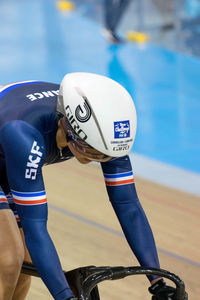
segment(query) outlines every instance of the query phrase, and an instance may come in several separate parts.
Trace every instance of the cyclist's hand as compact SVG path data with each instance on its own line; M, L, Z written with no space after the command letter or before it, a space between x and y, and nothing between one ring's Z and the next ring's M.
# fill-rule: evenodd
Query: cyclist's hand
M174 296L175 294L176 289L174 287L168 286L166 284L163 280L163 278L155 283L150 287L149 286L149 291L153 296L152 295L152 300L175 300ZM188 298L187 293L185 293L185 296L183 300L187 300Z

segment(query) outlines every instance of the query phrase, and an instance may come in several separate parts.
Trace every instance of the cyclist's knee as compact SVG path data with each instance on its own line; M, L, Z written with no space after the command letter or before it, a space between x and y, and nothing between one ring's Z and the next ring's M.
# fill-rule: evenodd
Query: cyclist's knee
M1 254L0 265L1 265L0 272L0 284L1 288L0 293L0 299L10 300L13 296L19 277L23 260L23 253L24 252L13 255L14 254L12 251L10 254L6 253L6 255L3 259L3 257Z
M7 251L5 256L6 257L1 259L1 269L0 271L1 275L7 276L4 278L7 278L7 283L11 282L11 283L18 279L21 269L24 258L24 250L21 246L20 249L15 249L15 251Z

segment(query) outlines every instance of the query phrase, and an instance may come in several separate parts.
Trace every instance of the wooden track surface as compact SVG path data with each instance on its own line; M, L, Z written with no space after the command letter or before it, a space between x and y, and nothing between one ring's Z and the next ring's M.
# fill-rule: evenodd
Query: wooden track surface
M100 167L94 164L84 165L77 163L75 159L64 163L45 167L44 174L49 206L49 215L48 228L58 251L64 269L68 270L83 266L92 265L101 266L108 265L113 266L117 265L128 266L138 264L127 243L121 234L121 230L108 198ZM190 300L200 300L200 239L199 235L200 221L200 198L196 197L137 178L135 178L137 191L141 202L150 222L157 244L160 259L161 267L177 274L185 281ZM145 276L137 276L115 281L109 281L99 285L101 299L114 300L130 299L141 300L150 300L150 296L147 290L149 284ZM39 300L52 299L40 278L33 278L31 288L27 300Z

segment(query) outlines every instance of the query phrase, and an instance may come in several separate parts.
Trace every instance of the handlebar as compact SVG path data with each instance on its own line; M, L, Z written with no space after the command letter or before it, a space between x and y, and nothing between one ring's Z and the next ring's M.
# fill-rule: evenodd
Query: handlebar
M70 279L72 272L75 277L79 276L79 270L82 275L85 274L82 279L78 287L78 296L80 300L92 300L91 293L94 288L101 282L107 280L116 280L124 278L128 276L137 275L155 275L166 278L170 280L175 284L176 288L176 292L173 299L176 300L184 300L185 294L185 285L183 281L176 275L168 271L162 269L139 267L135 266L125 267L120 266L114 267L105 266L101 267L90 266L84 267L67 272L63 271L67 279ZM27 263L23 263L21 272L25 274L37 277L40 277L36 269L33 264ZM74 282L71 283L74 284Z
M174 298L174 300L184 300L185 294L185 285L183 281L176 275L165 270L161 269L150 268L138 267L124 267L118 266L120 267L91 267L91 271L94 272L94 273L87 277L83 283L82 290L82 299L87 300L89 299L89 296L93 288L98 284L103 281L108 280L114 280L121 279L128 276L135 275L157 275L168 279L172 281L173 281L176 286L176 292Z

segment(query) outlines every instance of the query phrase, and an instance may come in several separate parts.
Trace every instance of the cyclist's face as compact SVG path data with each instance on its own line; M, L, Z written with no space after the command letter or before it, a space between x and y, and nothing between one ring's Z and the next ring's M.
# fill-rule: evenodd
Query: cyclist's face
M71 126L68 121L67 122L65 118L61 118L61 123L63 127L63 129L65 128L66 137L67 141L67 145L72 153L76 157L78 161L84 164L88 163L92 161L102 162L106 162L112 158L102 153L95 149L90 146L78 136L76 134Z
M92 148L86 144L85 143L84 141L82 144L82 141L70 140L67 144L70 150L74 155L77 159L78 161L84 164L88 163L92 161L103 162L109 161L111 158Z
M91 162L91 160L82 155L73 147L69 141L67 144L67 145L72 153L79 162L83 164L87 164Z
M58 123L58 128L56 137L57 147L59 148L63 148L67 146L68 146L73 155L76 157L79 162L83 164L87 164L88 163L92 161L84 157L77 151L74 148L68 141L67 143L66 136L66 131L64 127L65 121L64 123L62 119L60 119Z

